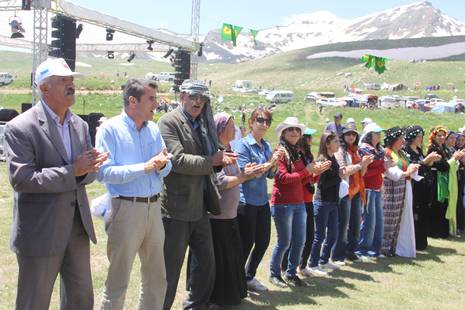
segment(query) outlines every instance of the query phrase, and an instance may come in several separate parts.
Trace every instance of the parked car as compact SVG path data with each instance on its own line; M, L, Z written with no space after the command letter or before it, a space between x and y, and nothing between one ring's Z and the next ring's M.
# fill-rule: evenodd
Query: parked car
M175 77L175 74L171 72L164 72L154 73L150 72L145 75L145 79L150 80L154 80L162 82L170 82L174 81Z
M318 99L325 98L334 98L336 97L335 93L331 92L311 92L307 94L304 99L306 101L315 101L315 103Z
M266 100L267 100L273 103L286 103L292 101L293 97L293 93L292 91L280 90L274 90L276 91L271 91L270 93L266 95Z
M327 107L325 106L338 107L342 107L346 106L347 102L344 100L340 100L336 98L322 98L318 100L316 102L318 106Z
M7 85L13 82L13 77L10 73L6 72L0 72L0 86L5 85Z

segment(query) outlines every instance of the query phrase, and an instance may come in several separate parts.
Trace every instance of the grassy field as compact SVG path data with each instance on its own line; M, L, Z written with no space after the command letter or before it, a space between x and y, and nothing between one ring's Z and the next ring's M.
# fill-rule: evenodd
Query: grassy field
M465 61L459 57L456 61L431 61L423 63L413 63L393 60L388 62L387 66L388 70L383 74L379 75L372 70L367 70L358 59L338 58L306 59L308 55L327 50L342 50L362 48L366 47L366 42L351 42L347 43L302 49L279 54L264 58L237 64L199 64L199 79L213 81L213 91L219 94L229 94L234 81L246 79L252 81L255 87L286 89L306 93L312 91L320 91L327 90L336 92L340 96L344 94L344 87L354 85L363 89L363 83L402 83L411 89L395 93L401 95L415 95L423 98L427 92L423 90L425 86L441 84L442 89L436 93L443 99L448 100L454 96L465 97ZM143 77L147 72L174 71L168 63L141 59L137 59L129 64L123 60L111 60L104 58L78 57L77 61L90 65L90 67L77 66L76 70L83 73L87 76L77 82L78 89L119 89L128 77ZM31 55L27 54L8 52L0 52L0 71L7 71L18 77L13 83L0 89L28 88L30 84ZM397 44L390 47L412 45L409 40L398 40ZM387 94L387 91L370 91L370 93L381 95ZM429 45L443 43L444 38L437 38L438 42L429 42ZM414 85L418 82L422 85L419 90L413 90ZM169 84L162 84L163 91L168 91ZM369 41L369 46L382 44L375 41ZM452 40L464 40L461 36ZM347 78L344 73L352 73ZM0 95L0 106L3 100Z
M377 263L359 263L351 264L336 272L326 279L308 279L309 288L273 289L261 295L250 295L238 309L303 309L312 308L335 309L371 309L375 308L392 309L462 309L465 302L465 288L463 284L463 268L465 252L465 237L448 240L430 240L431 245L426 252L420 252L415 260L396 258L383 259ZM8 250L8 243L12 212L12 191L7 180L6 164L0 162L0 243L0 309L10 309L14 307L17 278L17 266L14 254ZM369 111L351 108L342 109L345 119L352 116L358 122L368 116L385 128L396 125L420 124L426 128L439 124L443 124L453 129L463 126L464 120L463 115L423 113L409 110L381 110ZM315 106L298 100L289 104L278 105L274 111L273 123L266 137L274 145L277 141L273 128L287 116L294 115L307 125L317 129L321 133L326 117L332 118L335 109L325 109L321 115L316 110ZM99 244L91 247L92 255L91 259L96 303L99 307L108 264L106 257L106 238L102 221L95 219L95 225ZM120 109L120 95L103 95L93 94L84 96L86 103L86 111L100 108L108 115L116 115ZM237 108L244 103L249 109L264 101L255 95L227 95L221 105L215 103L215 110L227 110L236 116L236 123L241 119ZM126 301L126 309L135 309L137 305L139 285L138 261L136 260ZM259 269L258 278L267 284L269 262L273 245L275 244L275 229L273 225L271 244ZM94 198L103 193L103 187L95 182L87 188L90 198ZM184 280L181 280L174 309L180 309L183 296ZM54 292L52 309L58 309L58 288ZM81 113L83 108L79 100L74 108L75 112ZM10 95L11 105L14 106L18 95ZM297 92L303 96L304 91Z

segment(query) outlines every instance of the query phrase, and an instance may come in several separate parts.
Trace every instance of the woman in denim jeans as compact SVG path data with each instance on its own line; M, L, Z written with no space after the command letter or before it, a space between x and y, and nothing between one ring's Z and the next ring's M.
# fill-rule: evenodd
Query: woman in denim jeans
M273 251L270 266L270 282L279 287L286 287L288 284L298 286L306 286L296 274L296 270L299 264L302 251L305 242L306 228L306 211L304 201L303 184L308 182L312 176L312 170L313 164L305 162L304 155L298 144L306 125L300 124L296 117L287 117L284 121L278 125L276 130L281 144L285 148L286 152L284 156L279 162L277 174L275 176L271 200L272 206L272 212L277 232L277 243ZM284 275L284 280L281 276L281 264L284 254L289 247L288 267Z
M320 175L316 191L314 197L314 202L315 232L308 271L315 276L327 276L326 269L332 270L338 267L329 261L331 250L336 240L338 233L338 212L339 190L341 180L341 176L345 170L340 168L334 155L339 149L339 137L334 133L326 132L321 136L319 150L318 161L331 161L331 167ZM322 252L321 248L324 240L325 241Z
M363 210L359 244L357 254L361 255L361 259L367 259L371 257L378 257L381 250L384 232L384 218L381 197L381 190L383 183L383 174L385 170L384 161L384 150L380 144L382 128L375 123L369 123L364 129L359 150L360 156L369 155L374 155L374 160L367 168L367 170L363 177L364 178L366 197L366 203Z
M341 266L345 265L344 261L346 258L352 261L358 260L358 256L355 253L359 241L362 205L366 203L365 188L363 177L369 164L373 162L374 155L366 155L361 157L358 152L359 134L355 129L346 127L343 131L341 139L341 146L335 156L341 168L346 168L346 172L343 178L349 185L349 192L340 202L338 210L339 214L339 231L337 240L332 255L333 263Z

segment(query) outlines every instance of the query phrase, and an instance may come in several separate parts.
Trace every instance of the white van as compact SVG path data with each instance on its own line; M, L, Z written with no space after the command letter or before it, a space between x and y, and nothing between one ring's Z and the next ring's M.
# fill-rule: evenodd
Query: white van
M267 100L273 103L285 103L289 102L293 100L293 91L277 90L276 91L272 91L266 95L266 100Z
M10 73L6 72L0 72L0 86L5 85L7 85L13 82L13 77Z

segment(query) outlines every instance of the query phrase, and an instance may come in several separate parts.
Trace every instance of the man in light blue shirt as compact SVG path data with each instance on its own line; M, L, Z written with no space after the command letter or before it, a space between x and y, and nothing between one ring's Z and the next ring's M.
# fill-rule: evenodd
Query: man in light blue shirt
M166 275L163 251L164 241L164 234L159 197L162 187L163 178L170 172L172 166L162 138L156 124L151 121L158 105L156 98L157 85L153 82L130 79L124 89L124 111L119 115L105 122L99 129L96 140L97 149L109 153L109 159L101 166L97 179L104 184L112 197L111 215L106 224L106 231L108 235L107 255L110 263L101 309L123 309L125 296L134 259L138 253L141 263L141 289L139 309L162 309L166 288Z

